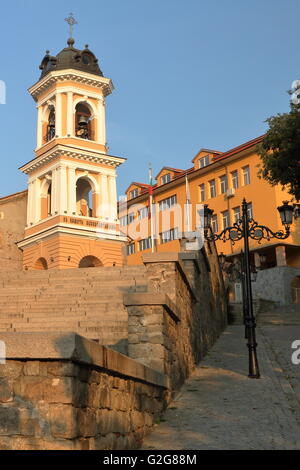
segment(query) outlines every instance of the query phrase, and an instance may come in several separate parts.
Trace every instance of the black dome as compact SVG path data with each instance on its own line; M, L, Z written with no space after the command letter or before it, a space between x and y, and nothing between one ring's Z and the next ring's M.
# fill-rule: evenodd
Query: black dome
M74 49L74 39L70 38L68 41L68 47L65 48L55 56L50 56L48 51L46 51L46 54L41 63L40 67L39 67L42 71L40 79L47 75L49 72L59 70L70 69L70 68L86 72L100 76L104 76L98 65L98 60L92 52L88 49L88 45L86 45L84 50Z

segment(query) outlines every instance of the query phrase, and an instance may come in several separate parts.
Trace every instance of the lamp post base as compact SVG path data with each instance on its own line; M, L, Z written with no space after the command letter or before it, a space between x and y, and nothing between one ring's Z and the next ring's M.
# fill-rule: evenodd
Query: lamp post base
M258 379L260 378L260 374L259 370L257 357L256 352L256 344L250 344L248 342L249 356L249 372L248 377L251 378Z

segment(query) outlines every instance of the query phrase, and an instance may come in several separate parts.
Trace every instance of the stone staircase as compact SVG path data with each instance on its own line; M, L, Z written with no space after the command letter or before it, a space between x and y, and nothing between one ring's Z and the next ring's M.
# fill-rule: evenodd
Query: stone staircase
M0 332L38 332L45 331L61 333L76 332L85 337L110 346L123 353L127 354L128 316L127 311L123 304L123 294L130 292L147 292L147 280L144 266L127 266L125 267L115 267L60 270L32 271L16 272L0 271Z
M258 314L257 319L258 324L265 325L300 325L300 303L296 304L292 304L284 306L278 305L269 310L264 311Z

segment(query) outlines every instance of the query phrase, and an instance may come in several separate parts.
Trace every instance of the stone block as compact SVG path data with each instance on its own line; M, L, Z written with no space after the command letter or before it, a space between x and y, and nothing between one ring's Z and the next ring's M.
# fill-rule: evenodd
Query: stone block
M78 411L78 419L79 435L83 437L88 437L95 436L97 433L97 423L96 414L94 410L87 408L83 408Z
M58 404L56 405L51 405L50 410L50 419L51 433L54 438L59 438L72 439L80 435L78 421L78 410L70 405L62 405Z
M24 376L14 383L14 393L24 400L28 400L34 403L40 401L44 401L48 403L72 403L73 381L72 377L52 377L54 378L35 376Z
M4 364L0 364L0 377L9 378L15 378L21 375L23 370L23 366L24 364L20 362L7 360L8 361Z
M115 435L112 433L110 433L104 436L97 436L94 440L94 449L97 450L109 450L113 449L115 439Z
M12 402L13 400L13 394L12 379L0 378L0 403Z
M140 335L136 334L128 334L128 340L129 344L139 344L141 340L140 337Z
M24 375L33 376L38 376L40 372L40 362L38 361L28 361L24 364L24 368L23 371Z
M88 383L80 381L79 379L72 379L74 380L73 384L72 397L72 402L74 406L79 407L86 407L89 401L89 387Z
M51 362L47 363L47 371L49 375L58 376L74 377L78 375L78 366L75 364L71 362Z
M74 450L95 450L95 447L94 438L81 438L76 440Z
M91 383L100 384L101 378L101 373L95 370L91 370L90 373L88 380L88 383L91 384Z
M88 407L98 409L100 406L100 385L96 383L91 383L93 384L89 384L88 390L87 405Z
M130 431L130 418L129 413L112 410L98 410L97 415L97 433L102 435L106 435L110 433L116 433L125 434Z
M139 428L140 428L144 427L145 423L145 420L144 413L143 413L139 411L135 410L130 413L130 418L131 428L134 432L135 431Z
M147 344L129 344L129 353L130 357L134 358L141 357L150 357L151 353L151 347Z
M0 406L0 436L8 436L18 434L20 433L20 412L18 408L15 404L8 405L4 404Z
M101 385L99 396L99 404L100 408L112 409L111 391L110 390L108 386L104 386L103 388Z
M33 404L25 408L19 408L20 433L24 436L31 436L37 438L45 437L50 436L50 416L48 408L44 408L39 409Z
M157 333L146 333L142 336L141 336L140 340L142 343L145 342L153 344L158 344L162 345L164 341L164 338L162 334Z
M113 389L110 391L111 399L111 405L112 409L116 410L120 410L124 408L123 398L123 394L119 391L115 389Z

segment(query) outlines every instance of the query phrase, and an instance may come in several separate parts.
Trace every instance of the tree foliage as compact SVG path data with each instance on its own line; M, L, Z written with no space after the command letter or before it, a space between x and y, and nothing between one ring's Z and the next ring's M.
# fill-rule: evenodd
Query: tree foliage
M297 200L300 200L300 104L293 104L291 101L290 108L290 112L270 117L266 121L269 127L262 141L258 146L258 153L261 159L261 165L258 175L266 180L272 185L280 184L287 189L289 193Z

